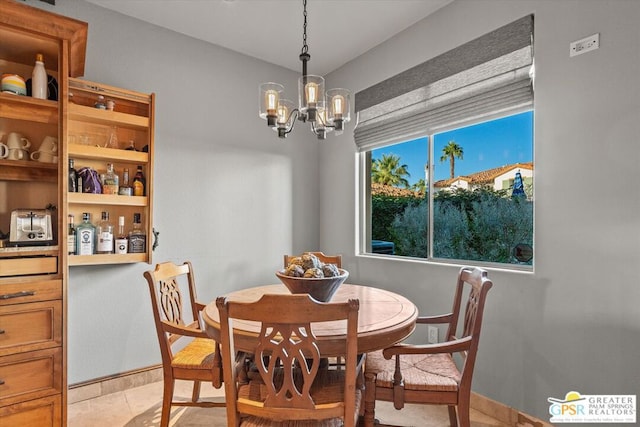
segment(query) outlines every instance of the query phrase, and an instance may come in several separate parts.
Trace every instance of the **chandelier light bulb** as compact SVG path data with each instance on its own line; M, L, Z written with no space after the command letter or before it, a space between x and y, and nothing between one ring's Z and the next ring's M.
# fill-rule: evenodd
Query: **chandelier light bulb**
M278 102L279 97L278 94L279 93L274 90L268 90L265 95L265 100L267 107L267 114L270 115L275 114Z
M267 120L267 124L271 127L276 126L277 108L279 99L284 90L284 86L277 83L269 82L260 85L259 90L260 107L259 116L263 119Z
M285 105L281 103L278 104L277 113L277 122L278 126L282 125L286 125L287 120L289 115L289 110L286 105Z
M306 85L307 103L308 107L314 107L317 105L318 99L318 85L315 83L311 82Z
M333 110L335 120L336 119L341 119L343 114L344 108L344 103L345 101L343 96L341 95L336 95L331 99Z

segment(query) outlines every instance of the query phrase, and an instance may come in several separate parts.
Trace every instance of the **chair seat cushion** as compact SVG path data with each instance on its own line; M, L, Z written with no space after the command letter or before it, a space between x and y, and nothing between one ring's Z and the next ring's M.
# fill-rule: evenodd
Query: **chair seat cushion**
M177 368L213 369L215 367L214 362L215 351L216 349L214 340L206 338L196 338L174 355L172 362L172 367Z
M344 401L344 370L325 369L319 372L311 388L310 393L316 405L340 402ZM262 418L254 416L249 416L242 419L241 427L262 427L266 426L281 427L341 427L343 423L341 418L332 418L321 420L289 420L278 422L271 419ZM238 393L238 397L261 402L265 400L267 392L263 381L257 372L252 372L249 376L250 380L248 384L239 385ZM356 389L355 408L358 413L361 404L362 394L361 390ZM276 383L280 379L276 376Z
M404 389L409 390L438 391L457 391L460 374L450 354L421 354L419 355L400 355L400 366L404 381ZM388 360L384 358L381 350L367 354L365 372L376 374L376 387L393 388L395 365L395 356Z

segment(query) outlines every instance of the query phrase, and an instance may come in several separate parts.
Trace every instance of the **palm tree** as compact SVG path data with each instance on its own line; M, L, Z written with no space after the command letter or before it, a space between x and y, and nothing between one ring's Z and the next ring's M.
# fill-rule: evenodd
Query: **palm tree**
M455 176L455 158L463 159L463 148L456 143L452 139L442 150L443 155L439 158L441 162L448 160L450 161L450 177L452 180Z
M414 192L415 191L423 193L426 193L426 190L427 186L425 180L421 178L415 183L411 186L411 188Z
M400 157L394 154L383 154L381 159L373 159L371 171L372 182L386 185L401 186L408 188L409 184L408 180L405 178L410 176L406 164L400 164Z

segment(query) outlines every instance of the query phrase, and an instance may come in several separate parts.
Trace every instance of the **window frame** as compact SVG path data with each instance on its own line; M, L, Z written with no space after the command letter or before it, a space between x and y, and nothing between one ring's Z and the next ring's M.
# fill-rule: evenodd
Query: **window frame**
M528 107L515 110L503 115L473 121L465 122L463 126L452 126L440 129L434 133L424 132L408 139L403 136L390 139L385 143L356 152L357 160L357 182L358 192L356 236L356 256L423 263L438 265L451 265L455 266L470 265L477 266L499 270L525 272L533 272L535 265L535 206L533 215L532 234L534 243L532 247L534 255L532 264L504 263L495 262L434 257L433 253L434 243L433 223L434 219L434 147L434 137L438 134L512 116L526 112L532 112L532 129L535 129L535 109L533 105ZM371 178L372 152L376 149L403 143L422 138L427 139L428 185L427 199L428 215L428 252L426 258L376 253L372 252L372 215ZM534 151L536 134L532 133L532 151ZM535 194L535 165L532 180Z

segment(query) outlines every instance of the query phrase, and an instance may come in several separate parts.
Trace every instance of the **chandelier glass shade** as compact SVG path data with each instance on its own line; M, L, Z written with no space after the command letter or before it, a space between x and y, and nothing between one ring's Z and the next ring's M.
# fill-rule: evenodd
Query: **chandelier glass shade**
M272 82L262 83L259 87L259 117L267 121L267 125L275 130L280 138L285 138L293 129L296 121L309 122L311 130L319 139L325 139L327 133L335 130L338 135L344 130L344 124L350 121L350 92L346 89L341 88L331 89L325 92L325 82L322 76L307 74L307 63L310 59L306 42L307 14L306 5L308 0L303 0L304 20L302 53L298 56L302 62L302 73L298 82L298 106L284 97L284 85Z

